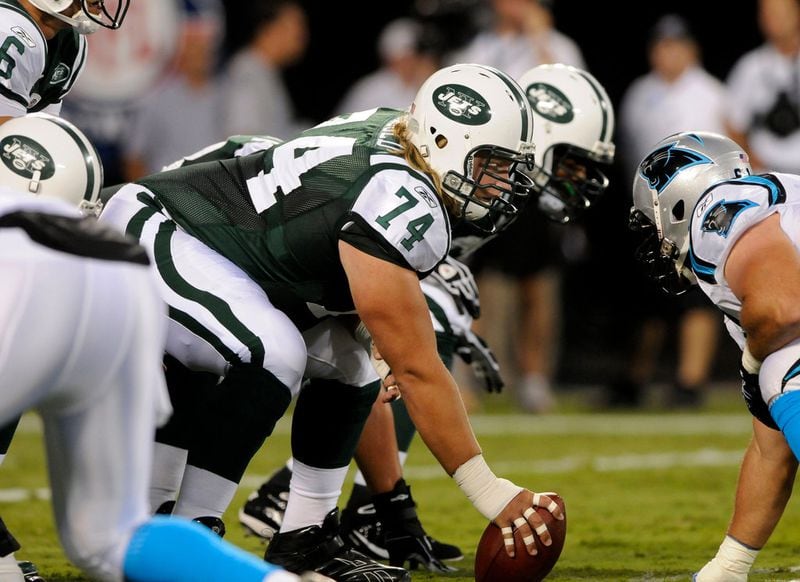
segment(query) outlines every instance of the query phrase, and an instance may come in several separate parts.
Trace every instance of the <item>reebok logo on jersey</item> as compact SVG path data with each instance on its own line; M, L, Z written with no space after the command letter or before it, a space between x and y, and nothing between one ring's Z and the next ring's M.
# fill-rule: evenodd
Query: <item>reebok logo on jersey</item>
M528 100L533 110L545 118L553 122L563 124L568 123L574 119L574 109L572 104L564 93L552 85L536 82L527 87L526 94Z
M71 70L70 67L63 63L60 63L54 70L51 76L50 81L51 84L59 84L65 82L69 78Z
M26 179L33 178L35 173L39 173L38 180L45 180L53 176L55 172L55 164L46 149L34 140L20 135L9 135L0 142L0 158L7 168Z
M452 84L439 87L433 94L433 101L436 108L444 115L450 119L468 125L476 126L486 124L491 118L491 111L487 102L483 97L473 90L463 85Z
M414 189L417 194L427 203L430 208L436 208L438 205L438 203L434 197L424 188L420 186L416 186Z
M22 28L18 26L11 27L11 31L20 39L30 48L36 47L36 43L26 31Z

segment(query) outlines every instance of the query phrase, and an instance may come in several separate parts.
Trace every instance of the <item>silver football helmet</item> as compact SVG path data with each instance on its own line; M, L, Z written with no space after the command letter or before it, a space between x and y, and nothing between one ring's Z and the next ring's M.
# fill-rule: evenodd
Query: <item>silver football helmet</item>
M80 34L90 34L96 32L101 26L112 30L120 27L129 8L130 0L29 0L32 5L42 11L68 24ZM69 8L78 9L71 13Z
M602 168L613 163L615 148L612 138L615 122L613 107L604 87L588 72L572 66L560 64L534 66L519 79L534 114L534 140L537 150L537 163L530 175L535 183L539 209L549 218L560 223L566 223L586 209L607 189L609 181Z
M0 125L0 184L22 191L38 195L60 198L73 204L86 214L98 215L103 205L98 199L103 180L103 169L99 155L88 139L77 127L63 119L42 113L36 113L11 119Z
M750 175L752 171L747 154L737 143L722 135L709 132L686 132L671 135L656 144L639 165L633 184L633 205L631 209L629 227L643 236L635 257L647 267L648 273L668 294L680 294L696 283L696 278L687 260L691 219L696 205L711 188L723 181Z
M456 202L456 217L466 219L485 232L496 232L507 226L518 213L530 194L530 180L518 170L522 168L531 168L534 161L533 116L522 89L508 75L492 67L475 64L456 64L439 70L430 76L420 88L410 109L408 124L412 142L442 180L444 194Z

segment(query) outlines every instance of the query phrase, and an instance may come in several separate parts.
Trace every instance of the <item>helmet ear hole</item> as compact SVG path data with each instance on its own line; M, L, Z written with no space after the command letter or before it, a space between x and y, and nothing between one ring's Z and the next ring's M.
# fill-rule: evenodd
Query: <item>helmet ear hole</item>
M683 200L679 200L672 208L672 216L675 221L683 221L685 214L685 204Z
M443 149L446 146L448 142L447 138L443 135L440 134L436 136L434 140L436 145L439 149Z

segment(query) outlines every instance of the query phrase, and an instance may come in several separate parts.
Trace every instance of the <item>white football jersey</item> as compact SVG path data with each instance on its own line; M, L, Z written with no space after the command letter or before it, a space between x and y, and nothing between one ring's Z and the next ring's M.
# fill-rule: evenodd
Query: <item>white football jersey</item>
M63 97L69 92L77 79L86 61L87 47L86 39L70 28L59 32L48 43L39 27L28 13L18 4L10 0L0 0L0 116L20 116L30 112L45 110L49 113L58 114Z
M710 190L696 205L691 219L689 255L687 261L696 275L701 289L726 316L726 325L729 332L740 348L744 348L745 338L740 326L741 303L731 290L725 278L725 264L733 246L747 230L775 213L780 215L781 227L800 251L800 176L785 174L764 174L723 182Z

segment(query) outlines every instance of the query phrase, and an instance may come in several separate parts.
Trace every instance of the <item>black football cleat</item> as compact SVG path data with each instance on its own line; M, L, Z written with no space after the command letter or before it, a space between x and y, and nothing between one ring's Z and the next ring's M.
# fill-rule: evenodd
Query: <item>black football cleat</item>
M45 582L45 580L39 573L35 565L29 561L19 561L18 564L19 567L22 572L25 582Z
M192 519L192 521L199 523L206 527L221 538L223 538L226 532L225 524L220 518L212 516L203 516Z
M274 535L266 551L264 560L296 573L313 571L339 582L411 582L410 574L403 568L384 565L347 546L338 534L339 529L338 508L329 513L320 527L316 525Z
M239 521L249 532L259 537L269 540L280 528L288 499L289 493L288 489L270 485L268 481L257 491L252 493L238 514Z
M375 518L380 520L385 547L390 565L403 566L407 561L412 570L420 566L434 572L453 572L455 569L443 563L445 559L459 559L464 556L456 546L437 542L427 535L417 515L415 503L411 495L410 488L401 478L392 491L374 496ZM357 529L348 529L348 539L365 537ZM368 515L363 510L360 515ZM360 531L364 532L365 528L361 526ZM437 549L443 557L436 554Z

